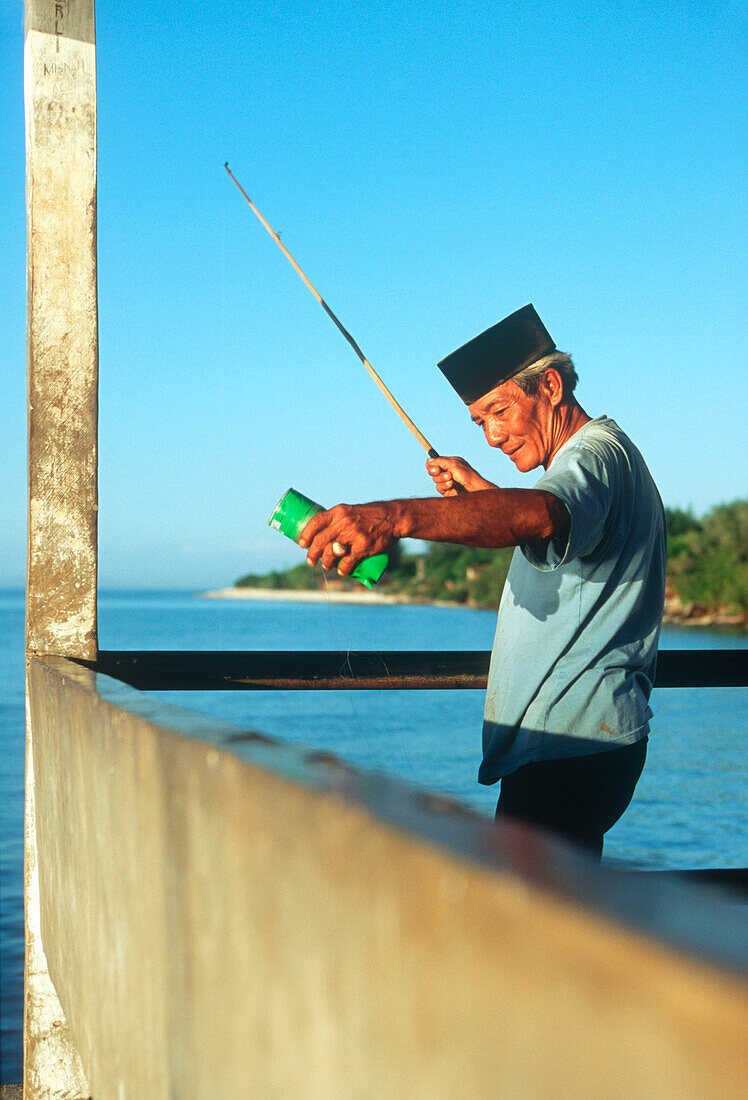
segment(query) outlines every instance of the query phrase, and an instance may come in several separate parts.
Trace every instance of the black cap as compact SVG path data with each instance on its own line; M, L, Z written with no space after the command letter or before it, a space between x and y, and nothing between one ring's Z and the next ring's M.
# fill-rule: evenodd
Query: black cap
M465 344L438 363L440 369L465 403L469 405L531 364L554 350L556 346L532 305L528 304Z

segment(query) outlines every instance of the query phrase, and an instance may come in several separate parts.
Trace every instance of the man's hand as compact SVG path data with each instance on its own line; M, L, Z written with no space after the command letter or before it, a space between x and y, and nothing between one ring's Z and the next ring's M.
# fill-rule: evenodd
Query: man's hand
M342 575L348 575L362 559L384 551L398 536L396 526L398 511L398 502L384 502L351 506L341 504L315 515L304 528L298 544L303 548L308 548L307 563L314 566L320 560L324 569L329 570L337 563L337 572ZM342 546L346 550L342 557L339 552Z
M434 481L437 490L443 497L456 496L462 490L470 492L487 489L497 488L497 486L482 477L463 459L459 457L445 457L441 456L437 458L429 458L426 463L427 471Z

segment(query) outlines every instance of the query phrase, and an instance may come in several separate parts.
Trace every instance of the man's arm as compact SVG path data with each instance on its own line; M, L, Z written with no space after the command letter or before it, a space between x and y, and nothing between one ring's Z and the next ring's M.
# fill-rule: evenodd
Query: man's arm
M442 498L416 498L357 505L339 505L312 518L303 531L299 545L308 549L307 560L311 566L320 561L325 569L331 569L339 559L331 546L336 541L350 551L338 561L338 572L347 575L362 558L384 551L396 539L411 538L489 548L506 547L553 537L565 540L568 534L569 518L567 509L555 496L542 490L493 488Z

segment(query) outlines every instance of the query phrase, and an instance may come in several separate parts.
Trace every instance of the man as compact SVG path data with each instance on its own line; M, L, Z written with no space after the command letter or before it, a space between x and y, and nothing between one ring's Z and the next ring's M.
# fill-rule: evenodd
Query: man
M532 305L528 304L444 359L438 366L462 398L490 446L501 449L523 473L542 466L545 472L533 489L500 489L458 457L428 459L427 468L441 497L338 506L311 519L299 544L308 548L308 560L347 575L361 558L384 550L393 540L406 537L484 547L516 547L501 600L488 680L479 781L488 785L502 780L496 816L511 815L566 836L600 858L604 834L627 808L644 763L651 711L648 702L653 680L665 589L665 518L659 494L640 454L616 423L604 416L592 419L573 397L577 377L570 357L558 351ZM338 560L333 542L349 551Z

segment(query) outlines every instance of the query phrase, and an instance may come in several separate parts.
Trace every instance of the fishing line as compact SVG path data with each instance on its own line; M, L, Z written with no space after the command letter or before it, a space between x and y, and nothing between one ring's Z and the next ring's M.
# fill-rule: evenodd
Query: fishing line
M339 670L339 675L343 676L346 670L349 674L347 678L353 678L353 669L350 662L351 647L342 645L342 640L335 624L332 609L332 602L326 574L323 570L322 576L325 592L328 615L333 632L337 640L340 649L345 649L345 658ZM350 706L358 728L377 767L384 771L388 771L387 763L380 760L364 730L354 700L355 689L346 686L345 690L347 694ZM401 729L397 734L401 750L408 768L413 772L414 764L408 749L406 739ZM391 675L385 663L385 669L387 676Z
M342 677L347 668L349 675L346 679L352 678L353 670L349 660L351 651L348 645L344 646L334 618L327 577L323 569L322 576L325 596L325 600L330 628L338 644L338 649L345 649L345 658L338 673ZM356 726L368 750L374 764L379 770L386 770L386 766L380 759L366 733L362 724L361 719L354 702L354 690L346 685L345 691Z

